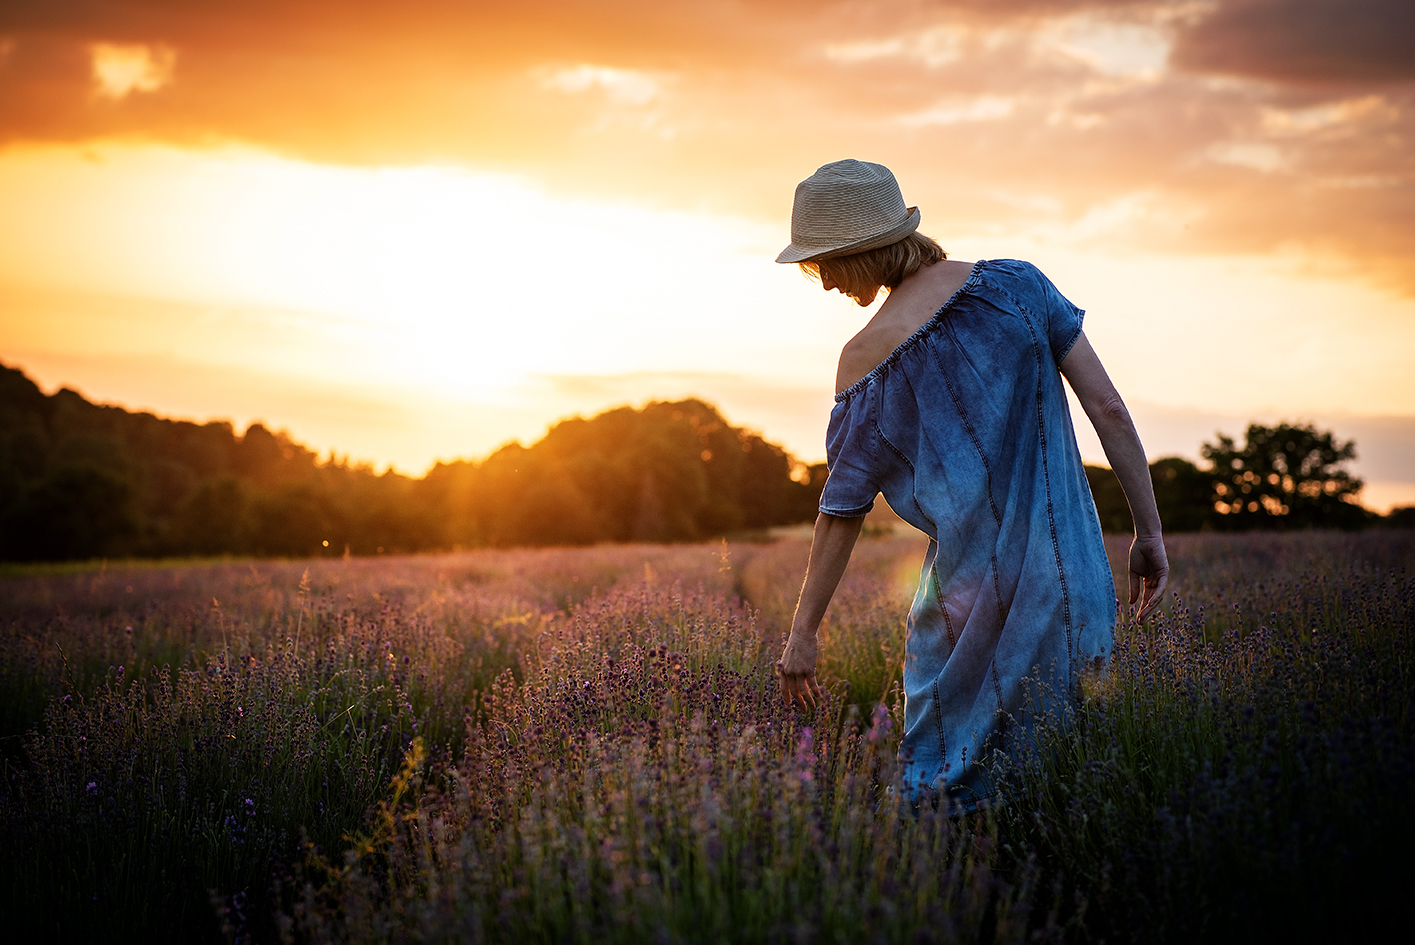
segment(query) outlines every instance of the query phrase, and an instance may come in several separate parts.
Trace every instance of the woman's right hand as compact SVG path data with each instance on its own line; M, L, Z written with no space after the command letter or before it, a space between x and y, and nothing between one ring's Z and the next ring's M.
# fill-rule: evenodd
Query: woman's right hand
M793 632L789 638L782 656L775 666L780 679L784 698L788 704L798 703L802 709L813 710L822 696L822 690L816 678L816 668L818 645L814 636Z
M864 521L863 517L839 517L823 512L818 515L814 530L806 577L791 625L791 632L781 659L776 662L776 671L781 681L782 693L788 704L797 703L804 709L812 710L823 697L823 691L816 678L817 646L816 634L831 598L843 574Z
M1139 601L1141 605L1137 620L1142 622L1148 619L1159 605L1168 582L1169 570L1167 556L1162 537L1158 535L1151 537L1136 537L1131 547L1129 569L1129 603L1133 606Z

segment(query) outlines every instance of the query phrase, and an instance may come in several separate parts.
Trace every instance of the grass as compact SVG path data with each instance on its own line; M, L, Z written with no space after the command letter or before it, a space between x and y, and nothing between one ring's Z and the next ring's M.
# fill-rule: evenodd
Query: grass
M110 559L104 558L41 562L0 562L0 579L89 574L97 572L101 575L105 574L110 566L122 572L191 567L202 567L214 564L229 564L256 560L243 556L222 555L213 557L141 558Z
M1176 598L1151 627L1121 626L1114 665L1059 717L1046 718L991 768L1006 803L961 821L906 807L891 786L901 713L898 680L904 622L924 545L911 537L862 541L821 634L830 701L810 717L780 706L771 672L806 561L804 542L484 552L432 557L107 566L12 573L0 581L0 745L3 749L4 908L10 928L59 940L124 937L180 941L863 941L1177 940L1271 936L1355 938L1399 913L1415 826L1406 799L1415 795L1414 534L1180 536L1171 542Z

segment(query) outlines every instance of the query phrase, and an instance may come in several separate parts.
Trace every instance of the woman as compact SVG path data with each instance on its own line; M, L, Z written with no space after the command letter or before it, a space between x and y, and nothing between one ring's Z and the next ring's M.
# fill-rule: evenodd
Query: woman
M1117 602L1093 500L1086 480L1061 380L1064 376L1093 424L1131 507L1137 533L1130 554L1129 596L1143 621L1156 609L1167 582L1168 565L1145 454L1128 412L1084 334L1082 315L1034 265L1013 260L957 263L918 230L920 211L906 207L892 173L881 165L845 160L823 166L795 190L791 243L776 261L797 264L865 307L885 288L889 298L841 353L827 440L829 474L820 503L805 581L778 670L786 699L809 708L819 699L816 632L876 495L931 539L908 620L904 674L905 724L901 750L906 786L941 789L966 810L987 794L978 764L1031 697L1075 692L1082 669L1103 667L1112 647Z

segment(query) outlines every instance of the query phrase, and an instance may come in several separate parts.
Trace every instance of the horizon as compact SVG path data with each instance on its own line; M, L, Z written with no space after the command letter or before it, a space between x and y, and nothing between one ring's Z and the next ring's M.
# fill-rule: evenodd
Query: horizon
M533 438L507 440L480 454L440 457L419 473L399 469L391 464L381 467L371 462L334 449L313 451L316 463L322 466L341 466L349 468L366 468L378 475L392 474L412 479L425 479L438 465L464 463L480 465L502 449L511 446L532 447L560 424L575 420L591 420L605 413L625 408L639 413L656 403L677 403L696 399L719 414L728 425L745 433L763 436L768 442L781 445L759 430L734 423L716 404L690 396L675 401L649 400L639 403L614 404L591 413L568 414L549 422L541 433ZM120 409L136 414L148 414L167 422L228 425L237 438L244 438L251 428L259 426L274 434L286 437L296 446L308 449L308 445L286 428L272 427L259 419L251 420L242 427L225 418L197 419L165 415L150 410L144 411L120 404L100 402L85 398L99 407ZM1229 435L1241 445L1248 425L1244 424L1233 433L1223 430L1215 431L1215 438L1222 434ZM787 456L802 468L824 460L807 460L787 449ZM1368 502L1361 501L1363 507L1383 515L1403 506L1396 503L1383 508L1375 508ZM1150 457L1150 462L1177 457L1193 462L1193 458L1176 453ZM53 396L63 389L84 398L83 392L66 387L45 391L40 387L45 396ZM1087 460L1087 465L1111 469L1103 456L1099 461ZM1338 443L1354 439L1334 429L1335 438ZM1199 459L1195 466L1202 468L1212 465L1208 460ZM24 370L0 361L0 367ZM1364 498L1364 488L1358 491L1358 498ZM1355 441L1359 456L1360 443Z
M533 442L560 419L695 395L809 463L821 460L838 349L872 314L771 262L788 237L792 188L820 164L849 155L888 164L951 258L1029 258L1087 313L1086 330L1131 409L1150 457L1197 455L1217 431L1239 438L1249 422L1308 421L1356 442L1367 507L1415 505L1415 149L1415 62L1398 44L1415 15L1398 1L1041 2L722 7L705 3L455 7L429 0L394 9L355 4L331 22L322 3L181 13L166 1L125 0L102 8L17 6L0 12L0 352L49 393L68 386L91 400L198 422L262 423L318 450L419 476L438 459L484 456L505 442ZM1090 425L1075 418L1085 460L1105 464Z

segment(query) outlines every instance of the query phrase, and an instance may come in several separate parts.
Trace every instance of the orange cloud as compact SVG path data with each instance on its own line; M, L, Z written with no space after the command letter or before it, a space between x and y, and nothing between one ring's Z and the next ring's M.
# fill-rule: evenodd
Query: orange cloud
M175 63L175 53L167 47L138 44L93 43L90 47L93 76L98 96L119 100L134 92L153 92L170 83Z
M1338 257L1412 290L1415 249L1415 67L1404 49L1413 9L1405 0L1115 0L886 0L876 3L553 0L546 2L248 0L209 6L169 0L15 1L0 9L0 143L69 141L128 136L190 144L236 141L332 163L397 164L451 162L530 174L564 192L724 210L783 221L793 183L822 162L851 154L893 165L936 236L1050 228L1157 250L1295 251ZM94 96L96 49L131 51L126 59L105 53L107 95Z

